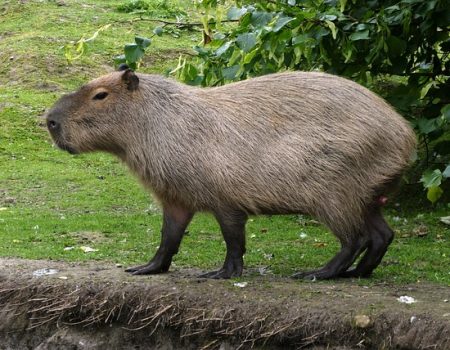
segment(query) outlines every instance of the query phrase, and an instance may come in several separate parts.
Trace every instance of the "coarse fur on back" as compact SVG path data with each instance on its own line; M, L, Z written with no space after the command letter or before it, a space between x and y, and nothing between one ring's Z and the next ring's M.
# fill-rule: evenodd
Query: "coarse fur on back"
M184 85L157 75L138 74L138 88L134 88L123 72L114 72L90 82L75 93L62 98L48 115L65 115L60 121L63 125L57 135L51 134L59 146L74 153L98 150L114 153L128 165L146 187L152 191L161 203L180 206L191 211L216 211L229 208L238 209L248 214L268 213L273 214L298 213L311 214L327 225L343 243L360 234L367 211L377 197L384 195L388 185L399 177L410 161L416 145L415 135L408 123L383 100L367 89L349 80L328 74L316 72L291 72L268 75L218 87L201 89ZM94 99L102 93L108 94L106 98Z

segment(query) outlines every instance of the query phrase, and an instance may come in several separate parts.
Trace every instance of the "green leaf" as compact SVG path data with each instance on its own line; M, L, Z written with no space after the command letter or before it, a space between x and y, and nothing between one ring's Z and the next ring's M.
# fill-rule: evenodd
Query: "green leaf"
M198 72L197 68L193 65L189 63L186 63L182 69L181 76L182 80L188 83L194 82L193 81L197 78Z
M442 174L442 176L446 178L450 178L450 165L448 165Z
M113 58L113 60L115 64L115 65L119 65L123 63L126 63L126 59L125 55L118 55Z
M208 55L209 51L203 47L197 45L192 48L198 53L199 57L203 57Z
M348 63L352 57L353 53L355 50L355 49L351 41L346 41L344 45L343 46L342 53L345 59L344 63Z
M140 46L140 47L144 49L151 45L151 39L143 37L137 36L136 35L135 40L136 44Z
M440 198L443 193L443 190L438 186L433 186L429 188L428 189L427 194L427 198L430 202L434 203Z
M293 6L297 5L296 4L296 0L288 0L288 5Z
M421 89L420 98L421 99L423 99L428 93L431 87L435 86L435 82L433 81L432 81L427 84Z
M140 45L136 44L126 44L124 48L124 51L127 62L131 63L135 63L139 61L143 56L145 52L144 51Z
M295 19L295 18L283 15L278 16L273 27L273 32L277 32L281 29L287 24Z
M258 52L258 49L256 49L248 53L244 56L243 63L246 64L250 63L255 56Z
M234 6L230 8L227 14L227 19L230 20L237 20L246 13L247 13L247 9L243 7L242 8L238 8Z
M327 14L323 16L319 19L321 20L324 21L333 21L337 19L337 16L335 15L331 15Z
M440 112L441 112L444 118L447 122L450 122L450 104L445 105L443 108L442 108Z
M368 25L364 23L360 23L356 26L356 30L358 31L362 31L366 30Z
M153 33L158 36L162 36L162 35L164 31L165 30L161 27L159 26L153 29Z
M439 169L434 169L436 170L429 170L425 172L424 173L419 181L423 183L425 188L438 187L441 185L442 178L442 174L443 175Z
M292 45L294 45L303 44L315 39L310 38L309 35L305 34L300 34L298 35L292 39Z
M247 32L248 31L247 27L250 25L251 21L252 13L250 12L246 12L239 20L239 26L241 29L245 28Z
M355 41L361 40L365 40L369 39L369 30L367 29L362 31L352 33L349 37L350 40Z
M440 117L432 119L430 119L422 118L418 119L417 124L419 131L424 134L428 134L436 130L440 127Z
M340 12L344 12L346 6L347 0L339 0L340 6Z
M318 40L319 40L323 37L328 35L330 31L327 29L323 27L319 27L315 29L311 32L312 37L313 36Z
M226 35L222 33L218 32L217 32L213 34L213 40L222 40L226 38Z
M231 56L228 61L228 64L231 66L235 64L241 59L242 55L242 51L240 50L234 49L236 50L232 50L232 52Z
M138 66L137 66L136 62L126 62L129 68L133 70L137 70Z
M216 56L219 57L221 56L228 50L232 43L231 41L228 41L217 49L215 53Z
M404 111L408 111L411 105L414 105L420 97L420 89L413 84L405 85L401 84L392 89L387 97L388 101L399 109Z
M251 24L256 28L260 28L265 26L272 20L273 16L273 15L267 12L259 11L253 11L251 15Z
M332 33L333 40L334 38L335 40L337 35L336 31L336 27L334 23L329 20L324 21L326 22Z
M250 33L246 33L238 35L236 39L236 43L241 50L245 52L248 52L256 46L256 34L251 32Z
M237 74L240 68L240 65L233 65L235 66L227 67L222 69L222 73L223 77L227 80L235 80L237 76Z

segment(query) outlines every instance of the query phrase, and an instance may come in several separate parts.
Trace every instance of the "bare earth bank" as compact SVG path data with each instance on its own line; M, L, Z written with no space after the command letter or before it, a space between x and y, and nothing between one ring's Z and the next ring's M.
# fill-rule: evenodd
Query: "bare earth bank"
M405 286L375 285L366 286L356 280L342 280L330 282L302 282L275 276L258 276L250 270L239 280L207 280L197 278L198 270L175 270L167 274L152 276L131 276L112 264L100 263L70 263L13 259L0 259L0 349L224 349L300 349L450 349L450 287L418 284ZM415 303L408 304L397 301L400 296L414 297ZM53 274L35 276L43 268L55 270Z

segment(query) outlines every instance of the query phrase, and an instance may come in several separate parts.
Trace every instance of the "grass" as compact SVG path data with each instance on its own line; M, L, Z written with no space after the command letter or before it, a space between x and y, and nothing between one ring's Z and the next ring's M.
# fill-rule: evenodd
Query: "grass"
M124 43L132 42L135 35L149 36L156 23L142 22L126 23L127 19L136 18L135 14L116 11L118 1L65 1L5 1L0 8L0 256L73 261L92 260L105 260L129 266L147 261L158 246L161 214L149 196L121 163L107 154L95 154L72 156L54 148L43 126L42 115L60 95L99 75L112 69L112 58L121 52ZM397 233L395 240L370 282L408 283L420 281L450 285L450 234L447 226L439 222L439 217L449 215L446 203L441 203L435 209L423 204L423 192L387 209L387 217ZM248 252L245 257L246 267L255 269L266 265L276 274L289 275L295 271L319 267L332 257L338 247L336 240L324 227L307 217L290 216L252 217L247 226ZM210 215L200 214L195 217L174 261L176 267L216 268L223 262L225 247L217 224ZM200 41L200 33L193 31L182 31L179 38L166 34L155 39L140 71L161 73L176 66L178 55ZM90 44L88 54L68 66L61 47L84 36L88 37L102 26L111 23L111 27ZM187 13L194 13L187 2L171 2ZM99 250L87 254L81 250L82 245ZM161 17L165 13L152 12Z

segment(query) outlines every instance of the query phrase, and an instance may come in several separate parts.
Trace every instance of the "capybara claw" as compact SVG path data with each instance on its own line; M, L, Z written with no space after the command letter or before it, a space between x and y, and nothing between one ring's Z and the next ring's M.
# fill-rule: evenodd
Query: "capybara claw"
M198 276L200 278L219 279L229 279L232 277L239 277L234 271L232 272L228 271L224 269L219 269L221 270L207 272Z
M300 272L293 274L291 277L295 279L301 279L309 281L314 281L317 279L315 275L311 272Z
M138 266L132 267L125 269L125 272L129 273L133 273L142 269L148 266L149 265L142 265Z
M336 277L335 273L327 269L322 269L324 270L316 270L305 272L299 272L292 275L291 277L297 279L302 279L306 281L310 281L323 280L332 278Z
M137 268L131 267L133 268L129 268L125 269L125 272L129 273L133 273L133 272L137 271Z

